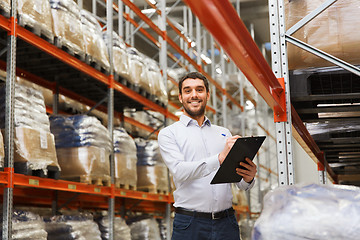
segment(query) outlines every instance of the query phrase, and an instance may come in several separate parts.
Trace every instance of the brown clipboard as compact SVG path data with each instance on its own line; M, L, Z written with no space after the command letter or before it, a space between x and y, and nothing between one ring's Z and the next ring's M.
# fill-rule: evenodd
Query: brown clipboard
M231 183L240 182L243 177L236 173L236 168L241 167L239 162L246 162L245 157L247 157L252 160L255 156L264 141L266 137L264 136L257 136L255 137L246 137L238 138L231 149L212 180L210 184Z

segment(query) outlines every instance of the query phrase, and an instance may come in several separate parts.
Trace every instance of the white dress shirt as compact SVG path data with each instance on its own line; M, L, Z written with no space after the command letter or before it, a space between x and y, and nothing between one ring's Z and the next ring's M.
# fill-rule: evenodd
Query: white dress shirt
M223 127L212 125L207 116L202 126L199 126L197 121L183 114L179 121L161 130L158 136L158 142L163 159L172 174L176 189L173 194L175 202L173 207L179 207L202 212L216 212L231 208L233 195L232 196L231 183L210 185L210 183L220 165L218 158L219 153L223 150L227 137L231 136L230 131ZM246 183L243 179L236 185L243 190L248 190L254 185L254 181L250 184Z

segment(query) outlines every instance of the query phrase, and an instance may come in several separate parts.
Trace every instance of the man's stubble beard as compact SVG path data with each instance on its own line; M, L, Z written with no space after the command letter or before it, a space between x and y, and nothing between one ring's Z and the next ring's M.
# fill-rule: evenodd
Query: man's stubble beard
M198 111L194 112L192 111L188 108L187 107L186 105L183 105L183 107L185 111L189 116L194 118L199 117L204 115L205 113L206 104L202 106L201 107Z

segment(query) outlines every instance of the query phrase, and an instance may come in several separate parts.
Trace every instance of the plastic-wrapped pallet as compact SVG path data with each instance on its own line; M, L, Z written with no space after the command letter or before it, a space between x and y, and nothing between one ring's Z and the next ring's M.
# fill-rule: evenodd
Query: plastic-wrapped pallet
M137 184L137 188L140 190L146 191L154 193L160 193L167 194L169 191L169 187L167 169L161 157L157 140L146 140L138 138L135 141L137 149L137 155L138 159L137 166L137 177L138 179Z
M131 230L131 239L134 240L161 240L160 236L159 227L159 226L155 219L151 218L147 219L141 219L143 220L133 222L129 225Z
M115 171L115 183L116 187L126 188L127 189L136 190L137 178L136 165L137 163L136 146L134 141L123 128L115 128L113 133L114 143L114 149Z
M148 79L146 67L144 63L144 58L143 56L137 49L133 48L128 48L127 51L128 51L129 63L130 81L136 86L141 87L147 91L149 93L151 93L151 87L150 83Z
M109 60L107 47L103 38L102 37L102 33L101 26L93 15L89 12L85 10L81 10L81 20L86 54L91 58L90 61L92 62L96 62L102 65L105 69L109 69Z
M241 240L251 240L252 230L253 230L255 221L254 220L245 218L239 221L240 232Z
M147 68L148 82L149 80L151 87L152 85L151 91L150 93L156 96L162 103L166 104L168 100L167 90L163 81L161 72L159 67L155 60L146 57L144 61Z
M49 119L47 115L43 97L40 91L15 83L14 110L14 121L15 125L14 138L14 153L15 171L17 171L18 167L25 171L30 170L42 170L45 175L47 174L50 167L56 168L56 171L60 170L56 156L54 136L50 132L50 126ZM5 86L0 87L0 120L0 126L3 130L5 127Z
M360 64L360 57L358 53L360 50L359 40L360 42L360 33L358 30L360 10L360 1L356 0L339 0L315 18L298 30L293 36L298 39L332 55L343 60L355 65ZM285 15L286 27L289 28L301 19L325 2L324 0L285 0ZM331 63L289 43L288 51L289 61L289 69L302 69L312 67L323 67L332 65Z
M57 38L59 46L67 48L70 52L75 54L84 55L85 51L85 45L83 35L84 33L82 29L81 18L80 10L77 4L72 0L50 0L52 18L53 20L53 27L54 33Z
M55 136L56 147L59 163L62 168L61 178L69 180L73 180L88 183L94 183L98 185L104 184L108 185L110 182L109 155L111 150L111 142L108 131L97 118L91 116L83 115L63 116L57 115L50 117L51 129Z
M360 231L359 221L360 211L360 188L340 185L322 185L313 184L309 185L297 185L280 187L266 194L264 198L264 207L262 213L255 223L252 239L257 240L299 240L312 239L317 240L340 239L354 240L359 239Z
M114 220L114 239L119 240L131 240L131 234L130 227L126 224L125 220L119 217L115 217ZM101 236L102 240L108 240L109 238L109 220L108 216L102 216L96 220L99 226L99 228L101 232Z
M28 211L14 210L12 217L12 226L11 239L18 240L32 240L30 239L37 240L46 240L47 238L47 233L45 230L45 224L42 218L38 215L34 213ZM1 236L0 239L2 239Z
M128 57L127 49L126 45L120 37L114 32L113 33L113 59L114 69L115 73L124 78L128 80L130 80L129 60ZM107 37L107 33L103 31L103 37L105 41L106 44L108 44Z
M0 0L0 9L5 12L3 13L9 15L10 13L11 8L10 4L10 0Z
M79 215L68 215L54 216L49 219L46 219L46 225L45 223L46 230L48 234L48 239L55 240L101 240L101 234L98 226L95 222L90 214L83 214Z
M35 33L43 35L49 38L49 39L53 39L53 25L51 13L50 8L49 0L18 0L18 4L19 24L22 26L29 26L34 29Z

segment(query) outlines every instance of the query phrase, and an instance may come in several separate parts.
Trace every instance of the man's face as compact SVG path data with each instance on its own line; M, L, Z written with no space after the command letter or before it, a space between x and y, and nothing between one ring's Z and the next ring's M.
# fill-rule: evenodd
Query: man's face
M182 86L182 92L179 96L179 100L183 105L185 112L191 117L195 118L204 115L205 111L206 104L210 96L210 93L206 91L205 84L204 86L204 81L200 79L192 79L190 78L183 81Z

